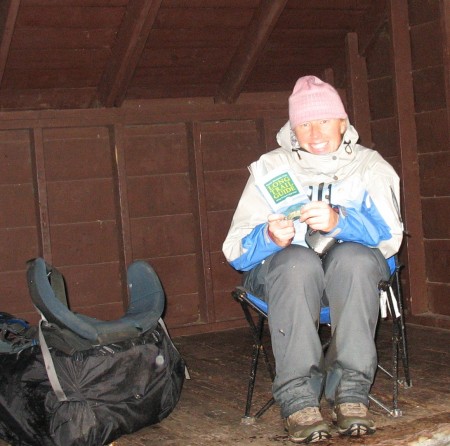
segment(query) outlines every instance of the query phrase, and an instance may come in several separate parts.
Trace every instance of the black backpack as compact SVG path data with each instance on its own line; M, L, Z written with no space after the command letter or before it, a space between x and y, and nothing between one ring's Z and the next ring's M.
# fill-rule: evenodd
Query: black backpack
M186 373L184 361L170 339L161 316L163 306L160 301L147 306L154 312L153 316L140 312L132 296L129 309L121 321L112 321L110 325L62 310L54 301L58 286L50 280L54 268L37 258L30 266L28 273L29 286L33 301L53 322L44 319L30 332L35 335L31 341L22 342L22 348L0 353L0 438L14 446L96 446L108 444L121 436L159 422L170 414L179 400ZM162 290L154 272L149 266L140 262L136 269L129 271L129 279L134 285L137 293L151 299L162 299ZM22 323L7 315L8 337L23 336L32 327L20 327ZM72 319L79 316L87 324L83 332L88 339L71 330ZM142 270L152 279L150 287L140 287L139 282L142 278ZM33 287L38 281L42 287ZM47 290L46 281L52 286ZM45 294L35 295L43 290Z

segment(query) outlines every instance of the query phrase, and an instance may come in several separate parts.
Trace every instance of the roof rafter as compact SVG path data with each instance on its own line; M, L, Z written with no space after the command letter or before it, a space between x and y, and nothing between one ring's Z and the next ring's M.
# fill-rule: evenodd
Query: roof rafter
M355 31L358 39L358 53L361 57L365 56L368 50L376 40L379 34L388 20L386 9L386 0L380 0L372 3L370 7L361 18L360 22ZM346 71L346 63L345 58L338 58L332 68L333 72L338 75Z
M134 0L128 4L124 19L119 30L118 35L117 42L113 50L112 56L104 72L98 88L99 98L100 103L106 107L119 106L122 104L130 81L144 49L148 37L162 2L162 0Z
M8 0L2 4L2 8L5 12L4 16L4 20L0 22L0 85L3 78L5 68L10 48L12 38L19 9L20 5L20 0Z
M241 42L234 55L227 70L222 79L215 102L222 103L231 103L235 102L251 72L264 46L288 0L262 0L241 40Z
M363 20L361 20L357 28L356 32L358 36L359 48L359 54L363 57L377 38L385 23L387 23L388 19L386 8L386 0L379 0L375 2L372 2L371 6L366 13Z

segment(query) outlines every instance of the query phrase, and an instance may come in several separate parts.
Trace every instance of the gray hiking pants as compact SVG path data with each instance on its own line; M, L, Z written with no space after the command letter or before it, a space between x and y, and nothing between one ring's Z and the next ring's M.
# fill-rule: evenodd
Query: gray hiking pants
M355 243L346 242L335 244L321 260L311 249L296 245L292 245L268 257L265 261L244 275L244 285L251 293L268 302L268 318L277 374L273 383L273 396L280 406L282 418L309 406L318 406L324 389L326 399L332 404L340 404L344 402L361 402L368 405L368 396L377 366L377 357L374 339L379 310L379 299L378 282L389 278L389 268L380 251ZM320 307L330 305L332 338L331 343L324 357L318 331Z

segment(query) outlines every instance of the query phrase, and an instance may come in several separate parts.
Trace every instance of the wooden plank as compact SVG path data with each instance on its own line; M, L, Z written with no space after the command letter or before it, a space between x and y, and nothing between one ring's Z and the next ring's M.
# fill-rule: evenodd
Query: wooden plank
M251 72L271 32L275 26L278 18L286 5L286 0L263 0L259 8L255 13L231 62L227 71L224 75L218 89L218 93L214 100L217 102L223 102L230 103L235 102Z
M365 53L367 71L369 80L374 80L391 77L393 69L392 70L391 42L387 26L384 26L373 43L369 51Z
M276 66L282 71L286 65L297 65L305 63L312 54L314 55L314 65L326 65L331 60L333 60L337 52L336 47L320 47L312 49L300 47L292 48L287 52L280 52L280 48L274 49L271 44L271 48L264 51L259 58L257 63L258 67L274 65L274 61L276 61Z
M392 77L388 76L368 81L369 102L372 121L376 120L392 118L395 115L394 94Z
M139 69L151 67L194 67L203 66L217 70L221 70L227 66L233 54L233 48L224 48L220 51L216 48L200 48L187 47L183 48L146 48L143 52L142 56L139 62Z
M106 220L104 221L96 221L68 224L52 225L51 230L52 256L54 264L59 266L64 265L80 265L118 262L119 257L118 246L118 230L116 220Z
M271 34L269 40L271 48L275 50L290 49L323 48L340 48L347 32L341 29L305 29L301 28L295 29L283 29L276 27Z
M25 90L21 89L7 90L2 90L0 97L0 108L4 111L10 110L19 111L24 111L46 109L62 110L65 109L87 109L93 104L97 103L97 92L96 88L91 87L89 88L77 88L75 93L73 89L67 88L57 88L45 90L39 89Z
M428 280L431 282L448 283L449 270L448 266L450 263L450 239L444 240L440 239L434 240L426 240L425 242L427 266L427 270Z
M366 55L367 51L375 41L380 32L387 21L386 6L386 0L371 1L371 6L365 13L356 30L358 36L359 50L359 55Z
M441 151L448 151L450 138L449 134L450 128L447 124L449 109L448 107L444 109L433 110L429 112L423 112L417 115L416 116L416 121L418 145L418 150L419 154L431 153Z
M71 6L92 7L115 7L126 6L130 0L70 0L70 4ZM39 7L44 6L48 6L61 7L61 0L26 0L27 6L35 6Z
M202 29L206 28L213 33L217 32L217 28L223 28L242 29L246 28L252 17L254 9L238 7L216 8L217 7L192 9L190 8L165 8L163 3L156 22L156 28L161 29L171 29L175 34L177 29Z
M136 87L143 86L153 88L163 86L169 91L174 85L175 89L177 84L185 85L200 84L204 81L216 83L220 80L221 76L220 72L209 66L199 66L185 67L181 66L163 67L142 68L138 67L135 71L132 87ZM168 91L168 97L172 93Z
M417 70L438 65L442 65L445 52L445 48L443 49L444 42L442 38L444 37L443 31L438 20L418 26L414 26L410 28L411 42L412 62L414 70Z
M351 121L355 126L359 134L362 144L367 147L371 147L373 143L371 134L369 100L367 80L367 73L365 59L358 54L358 35L355 33L348 33L346 40L346 59L348 84L347 93L348 102L347 107Z
M10 50L11 42L15 26L20 5L20 0L6 0L1 6L0 12L2 13L0 17L5 19L0 22L0 85L2 82L6 64Z
M450 183L448 177L448 169L450 165L450 151L443 151L441 152L428 153L420 155L421 189L421 193L422 197L441 197L450 196ZM449 283L450 281L450 273L449 275ZM446 216L444 220L448 217Z
M58 182L50 181L47 176L47 192L52 224L67 224L80 222L113 220L115 219L114 206L114 198L111 192L112 182L110 178L100 178L80 180L56 181Z
M237 7L246 8L256 8L259 4L261 0L164 0L164 8L231 8L239 8Z
M290 10L294 13L298 13L306 9L317 9L322 10L322 9L347 10L357 10L366 9L371 4L370 0L302 0L300 3L296 0L290 0L287 4L286 9Z
M211 28L189 29L177 29L175 33L173 29L163 29L155 28L150 31L149 38L146 44L146 48L161 50L162 49L187 48L218 48L230 48L234 49L239 43L241 36L240 30L226 28L222 26L218 26L212 32Z
M412 68L408 16L408 0L389 0L389 19L393 53L395 110L398 122L402 173L401 178L402 182L403 206L406 230L412 235L406 239L408 260L407 265L409 274L411 299L410 306L412 314L425 313L428 309L428 303L425 270L424 230L422 226L422 219L417 217L423 215L420 194L420 178L417 148L413 87L411 72Z
M338 11L334 9L316 9L318 8L302 9L297 12L289 8L285 8L281 15L277 24L277 29L304 29L313 30L317 29L344 30L348 32L354 31L355 28L360 21L363 15L362 11L350 9L343 11ZM297 4L303 6L301 2Z
M411 26L422 24L432 21L436 20L439 16L440 0L431 0L425 1L419 0L409 1L409 21Z
M442 32L443 50L443 61L445 80L445 94L447 107L447 130L450 135L450 0L441 0L440 3L441 25Z
M38 6L29 6L24 3L16 22L17 28L56 28L60 27L90 29L107 28L118 29L122 21L124 11L124 7L108 7L104 6L94 7L68 6L63 5L53 6L40 5Z
M430 308L433 313L450 317L450 300L448 299L450 288L448 284L438 283L429 284L430 300Z
M82 68L89 70L96 66L104 66L110 56L110 51L106 48L72 49L59 49L53 48L49 49L11 49L8 59L8 69L31 70L61 69Z
M443 196L441 197L434 197L424 198L422 201L423 215L433 215L435 218L423 218L423 232L426 239L441 240L450 240L450 226L448 223L448 217L450 206L450 196Z
M180 255L191 255L197 252L196 248L197 242L198 232L197 228L198 222L191 212L180 214L149 216L143 216L130 218L130 233L133 258L146 258L150 252L153 257L158 257Z
M381 1L371 2L371 7L366 10L364 14L360 15L358 23L354 29L358 36L359 44L358 52L361 56L365 55L369 47L375 42L378 35L382 29L385 22L386 22L385 5L386 0L379 0ZM336 84L340 86L343 82L340 78L345 74L345 58L337 58L332 67L335 74Z
M113 54L101 78L98 89L100 102L104 105L108 107L121 105L125 96L128 86L139 60L161 4L162 0L142 0L138 1L130 2L118 33L117 42L113 50Z
M116 38L116 30L103 28L99 29L86 29L61 27L63 28L34 28L32 31L32 38L30 38L30 29L26 28L15 28L11 44L11 49L40 49L44 48L49 49L86 49L111 48Z
M442 65L441 66L429 67L422 70L418 70L413 72L414 91L415 109L417 113L446 108L446 99L445 74Z
M91 88L97 86L102 74L102 66L93 66L90 71L85 69L75 68L54 70L52 69L44 69L29 71L18 70L16 69L7 70L3 78L3 88L7 90L36 89L50 89Z

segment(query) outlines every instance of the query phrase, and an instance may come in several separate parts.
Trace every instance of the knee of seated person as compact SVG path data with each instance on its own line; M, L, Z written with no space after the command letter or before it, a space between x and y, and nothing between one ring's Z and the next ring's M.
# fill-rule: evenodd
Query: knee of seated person
M337 263L341 269L349 268L353 272L367 272L375 269L379 270L379 263L372 249L359 243L347 242L335 246L338 249L333 249L331 260Z
M290 246L277 253L272 260L270 268L272 269L281 266L285 272L293 271L306 272L317 270L317 269L322 271L321 261L315 252L308 248L297 245L290 245Z

